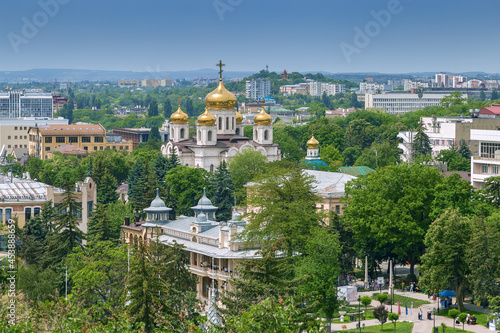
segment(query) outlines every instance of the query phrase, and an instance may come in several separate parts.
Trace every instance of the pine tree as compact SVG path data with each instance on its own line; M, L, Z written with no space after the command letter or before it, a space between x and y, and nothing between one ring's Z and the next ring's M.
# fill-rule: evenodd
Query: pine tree
M493 101L499 99L499 97L498 90L494 89L496 90L492 90L491 96L491 100Z
M161 140L161 136L159 132L158 126L152 124L148 139L148 142L160 142Z
M118 239L119 235L119 229L118 233L114 230L111 224L111 221L106 210L106 204L98 203L94 212L89 222L88 227L88 232L87 236L89 240L98 241L114 241Z
M128 193L129 201L136 207L136 202L140 201L142 196L142 190L140 184L141 178L145 172L144 167L144 163L141 159L137 159L130 172L128 179L128 187L129 185Z
M158 104L156 100L154 98L149 104L148 112L148 116L151 117L157 116L159 115Z
M97 202L105 205L111 203L116 202L120 195L116 192L117 188L117 182L115 178L111 175L107 169L106 170L97 187Z
M175 153L173 149L169 159L168 164L168 168L167 172L172 169L181 164L176 153Z
M164 182L165 176L168 170L167 171L168 165L169 160L162 155L163 154L158 154L153 161L151 166L153 171L155 171L158 178L160 182Z
M216 170L214 174L210 177L209 181L208 194L211 199L214 206L218 207L216 214L216 221L229 221L232 216L232 207L234 203L234 185L231 178L225 161L223 161Z
M172 112L172 106L170 100L167 98L164 103L164 116L165 118L169 118L171 116Z
M33 217L27 222L23 228L23 231L19 237L20 241L22 242L22 246L20 249L21 258L25 259L28 264L35 264L40 263L43 257L45 251L46 239L48 232L47 227L44 222L41 215L38 215Z
M161 279L158 274L158 268L155 264L156 256L150 251L150 247L144 243L140 243L135 253L131 267L128 282L128 287L130 294L129 298L130 302L128 310L133 319L134 323L143 323L145 332L154 332L157 321L161 314L165 309L167 305L165 300L161 294L168 294L168 288L164 280Z
M457 152L463 157L469 159L470 161L471 156L471 152L465 141L465 140L462 139L460 142L460 146Z
M66 186L64 199L62 201L59 205L63 211L56 216L53 225L53 234L48 239L48 253L46 262L46 266L49 266L61 264L66 257L71 253L74 247L81 247L81 243L85 238L84 233L79 228L79 224L77 216L81 214L81 209L75 200L75 196L71 191L70 187Z
M416 134L413 141L412 148L413 149L412 154L413 159L414 159L420 156L424 156L432 154L432 149L428 135L424 132L425 128L424 129L425 125L422 120L421 120L417 129Z

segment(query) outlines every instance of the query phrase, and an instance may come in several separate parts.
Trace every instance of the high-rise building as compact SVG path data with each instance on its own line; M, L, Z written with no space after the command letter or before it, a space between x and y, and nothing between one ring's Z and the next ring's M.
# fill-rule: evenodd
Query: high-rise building
M252 80L246 81L246 97L252 99L261 99L265 97L269 97L271 93L271 84L270 80L260 79L255 79L257 80Z
M449 88L449 77L447 74L443 73L438 73L440 74L435 74L435 79L437 87L442 88Z
M40 90L24 90L20 91L16 91L0 92L0 118L10 118L33 117L44 117L53 118L53 101L52 94L48 93L44 93Z

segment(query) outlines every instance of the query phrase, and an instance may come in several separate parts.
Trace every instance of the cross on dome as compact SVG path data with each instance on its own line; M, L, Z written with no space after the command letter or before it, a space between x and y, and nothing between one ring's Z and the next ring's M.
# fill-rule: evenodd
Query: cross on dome
M219 72L218 72L220 76L220 79L222 79L222 74L223 70L222 67L226 65L224 64L223 64L221 60L220 60L218 64L215 65L218 67L219 67Z

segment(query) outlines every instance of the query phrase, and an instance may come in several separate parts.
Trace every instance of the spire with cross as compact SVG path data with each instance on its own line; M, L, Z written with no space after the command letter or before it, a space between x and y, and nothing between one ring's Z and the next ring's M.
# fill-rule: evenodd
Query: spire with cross
M218 64L215 65L219 67L219 72L218 72L220 76L220 80L222 80L222 73L223 71L222 67L226 65L224 64L223 64L221 60L220 60Z

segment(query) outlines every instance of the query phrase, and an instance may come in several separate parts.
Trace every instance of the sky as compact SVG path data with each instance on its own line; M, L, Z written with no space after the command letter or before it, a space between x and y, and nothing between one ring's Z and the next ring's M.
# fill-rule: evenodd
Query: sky
M492 73L500 73L500 45L499 41L500 21L497 16L500 6L498 0L465 1L456 0L229 0L23 0L4 2L0 14L0 70L7 71L47 68L149 71L169 71L213 68L221 58L229 71L259 71L268 65L270 71L325 71L334 73L357 72L408 73L413 72L454 72L481 71Z

